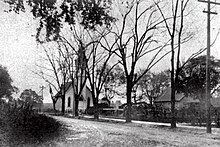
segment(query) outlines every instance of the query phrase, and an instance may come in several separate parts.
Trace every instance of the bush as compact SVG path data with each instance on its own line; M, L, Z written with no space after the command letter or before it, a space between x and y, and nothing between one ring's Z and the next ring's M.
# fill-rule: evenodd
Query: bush
M39 114L33 111L31 106L25 104L20 106L14 105L4 104L0 104L3 105L4 110L1 113L0 123L4 123L7 132L8 132L10 140L12 140L10 142L12 146L16 146L20 144L21 143L25 144L28 143L40 143L46 141L55 137L59 136L61 128L61 124L54 119L43 114Z
M146 102L138 102L140 103L133 104L132 107L132 119L138 120L151 121L161 121L164 117L162 113L163 110L161 108L154 105L147 104ZM124 117L125 115L127 110L127 106L125 103L124 106L121 107L124 109Z
M220 128L220 108L215 108L212 113L214 116L214 121L216 125L216 127Z
M205 124L206 122L206 116L205 109L202 109L198 106L194 104L190 104L188 108L183 108L177 111L177 115L179 122L182 122L191 123L191 125L197 125L201 126ZM220 108L217 108L211 107L211 118L213 122L214 122L216 127L220 127Z
M86 114L90 115L94 115L95 111L95 108L93 107L88 107L90 108L86 109Z

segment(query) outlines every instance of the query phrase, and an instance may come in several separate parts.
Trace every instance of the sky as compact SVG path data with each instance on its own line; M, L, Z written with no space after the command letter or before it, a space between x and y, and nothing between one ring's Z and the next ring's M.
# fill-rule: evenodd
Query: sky
M40 92L40 86L45 86L46 88L44 91L44 102L51 102L49 94L48 85L39 77L33 73L37 61L41 60L40 55L42 54L43 50L39 48L35 40L36 29L37 25L37 20L34 20L30 14L31 13L20 13L19 15L14 13L7 13L3 10L8 8L2 1L0 1L0 64L6 67L13 80L13 84L18 87L21 93L25 89L31 89ZM206 47L206 14L201 12L206 8L206 4L196 2L191 6L193 9L192 16L190 19L193 19L197 31L194 39L193 39L184 47L188 48L182 52L182 59L184 59L192 53L201 48ZM212 25L211 29L212 33L212 40L216 36L216 32L220 29L220 14L216 15L212 15ZM166 58L156 66L152 69L155 71L159 71L170 67L170 61L169 56ZM220 60L220 35L215 44L211 49L211 55L213 55ZM216 6L212 8L212 10L220 13L220 6ZM186 21L192 21L188 20ZM16 95L19 96L19 94Z
M19 14L11 13L7 13L2 10L8 7L2 2L0 2L0 43L1 41L0 48L0 64L7 68L13 80L13 84L18 87L20 92L15 96L19 96L21 92L25 89L30 89L34 90L39 93L40 89L40 86L46 86L43 80L33 73L35 69L35 65L38 60L41 60L39 55L41 51L37 45L36 41L34 36L36 32L37 21L32 18L30 14L23 13ZM45 92L45 95L48 95L47 92Z

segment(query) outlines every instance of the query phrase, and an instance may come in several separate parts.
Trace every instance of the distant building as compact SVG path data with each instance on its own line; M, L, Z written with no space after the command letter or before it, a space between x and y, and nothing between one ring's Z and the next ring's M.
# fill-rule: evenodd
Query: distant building
M220 98L211 98L210 101L211 101L211 105L215 108L220 108Z
M186 96L182 93L176 93L175 98L175 108L178 110L184 107L188 107L190 103L193 104L191 103L199 104L199 100L197 99L191 98L193 97ZM167 88L163 94L155 99L154 102L155 105L160 106L166 109L171 109L171 88Z
M175 98L176 99L175 104L176 109L178 110L184 107L186 108L190 105L189 104L195 103L193 104L199 105L200 103L199 99L195 99L189 96L186 96L182 93L176 93ZM163 94L157 98L156 98L154 102L156 106L161 106L166 109L170 109L171 107L171 88L167 88ZM211 101L211 105L216 108L220 108L220 98L211 98L210 101Z

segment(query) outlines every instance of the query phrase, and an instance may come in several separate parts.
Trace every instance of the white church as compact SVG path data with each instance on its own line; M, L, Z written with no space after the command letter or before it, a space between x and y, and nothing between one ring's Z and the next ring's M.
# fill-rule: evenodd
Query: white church
M79 54L78 59L75 60L76 70L75 79L74 77L74 82L67 82L62 90L64 90L65 91L61 93L65 93L65 112L75 112L75 101L74 92L77 92L81 94L79 101L78 108L79 111L84 112L85 112L85 110L91 107L93 107L93 101L91 92L87 86L86 84L82 84L83 81L85 77L85 65L85 51L81 50L79 50ZM62 101L61 94L56 93L58 94L55 95L59 98L58 99L56 103L56 109L60 111L62 110ZM82 87L80 87L80 85L85 85ZM81 88L82 90L82 92L78 92L80 91ZM74 83L75 86L74 87L72 83Z

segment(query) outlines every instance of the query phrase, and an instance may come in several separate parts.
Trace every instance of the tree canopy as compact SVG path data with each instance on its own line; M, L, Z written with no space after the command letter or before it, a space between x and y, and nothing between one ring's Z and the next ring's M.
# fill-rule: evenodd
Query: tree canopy
M25 102L30 104L43 103L43 99L42 96L40 96L34 91L30 89L26 89L21 93L20 98L21 100Z
M144 75L143 77L138 83L140 86L145 96L146 95L149 99L150 103L152 104L153 99L156 98L162 94L166 88L170 86L170 71L168 70L166 70L159 73L153 73L149 72L149 73Z
M179 91L183 91L186 95L190 95L201 99L201 94L204 94L205 90L206 82L206 56L203 55L196 58L194 58L188 61L189 62L185 65L180 74L180 79L178 85L175 86L177 86ZM210 59L210 85L211 90L214 90L219 83L220 79L220 71L219 73L220 65L220 60L215 59L213 56Z
M39 42L47 41L56 40L59 38L60 31L64 24L64 23L68 23L71 29L75 25L76 21L80 23L85 28L94 29L97 25L101 26L103 25L110 26L110 23L116 19L109 15L109 11L112 3L111 0L74 0L76 1L68 0L60 0L62 1L56 0L5 0L10 6L9 12L13 11L17 13L24 12L26 11L25 6L29 6L31 8L31 12L34 18L39 18L40 22L37 29L36 40ZM45 34L42 41L42 34ZM80 19L76 18L80 15ZM41 32L46 30L46 32L44 33Z
M5 98L10 98L13 93L17 91L17 88L16 87L12 85L13 80L12 79L8 72L7 68L2 66L1 64L0 66L0 98L7 97Z

